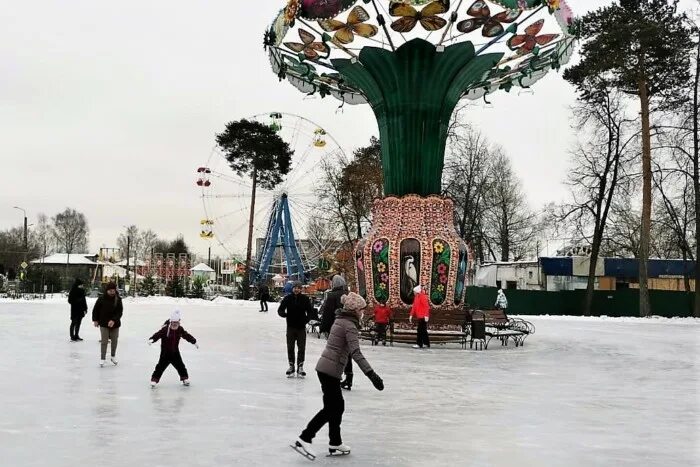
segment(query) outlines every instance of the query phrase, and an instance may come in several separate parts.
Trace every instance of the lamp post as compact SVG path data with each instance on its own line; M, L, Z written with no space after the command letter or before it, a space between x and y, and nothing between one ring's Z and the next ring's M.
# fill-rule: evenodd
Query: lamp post
M23 247L25 251L25 253L28 249L28 230L27 217L26 210L20 207L15 206L12 208L22 211L24 216L23 221Z

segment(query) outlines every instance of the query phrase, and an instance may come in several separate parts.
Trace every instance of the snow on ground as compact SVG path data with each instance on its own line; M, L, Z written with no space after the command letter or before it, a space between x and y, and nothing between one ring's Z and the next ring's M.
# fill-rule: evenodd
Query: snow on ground
M307 341L307 380L285 379L286 357L283 321L272 306L269 314L258 313L256 302L177 300L163 298L126 300L118 351L119 365L99 368L98 332L86 320L81 331L84 343L68 342L69 312L63 296L47 301L0 301L0 437L1 464L14 467L76 465L174 467L213 466L302 466L310 463L287 447L321 405L321 392L313 368L325 341L312 338ZM457 345L420 351L406 347L362 347L367 358L384 380L387 388L380 393L359 373L353 391L345 393L344 440L354 451L346 458L324 458L328 430L324 428L315 440L316 465L371 466L481 466L700 465L700 420L698 342L700 320L660 320L530 317L538 329L522 349L492 344L486 352L463 351ZM181 349L193 383L188 389L179 385L176 371L170 366L157 389L150 390L148 383L160 349L145 342L177 306L184 311L184 327L200 340L200 350L182 341Z

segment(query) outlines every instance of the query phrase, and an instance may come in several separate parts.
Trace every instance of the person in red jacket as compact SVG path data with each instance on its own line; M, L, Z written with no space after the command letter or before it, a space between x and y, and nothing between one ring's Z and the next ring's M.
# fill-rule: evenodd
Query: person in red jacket
M391 317L391 309L386 304L378 303L374 308L375 336L374 345L378 344L379 340L382 340L383 345L386 346L386 333Z
M189 386L189 380L188 373L179 351L179 341L182 338L199 348L196 339L180 326L181 314L179 310L175 310L171 315L170 319L166 321L159 331L149 338L149 345L161 339L161 350L160 357L151 378L151 387L155 387L167 367L172 364L177 370L183 385Z
M414 300L410 311L409 322L412 322L413 318L416 318L417 322L417 344L412 347L414 348L423 348L424 344L428 348L430 348L430 344L427 326L430 315L430 308L427 297L421 285L417 285L413 290L414 294Z

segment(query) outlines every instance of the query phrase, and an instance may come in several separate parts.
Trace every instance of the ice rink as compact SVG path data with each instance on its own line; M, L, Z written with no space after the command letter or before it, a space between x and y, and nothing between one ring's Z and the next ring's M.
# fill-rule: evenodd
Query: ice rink
M321 405L320 387L313 369L325 342L312 337L307 340L307 380L286 379L285 321L277 316L273 303L268 314L258 313L256 302L150 299L126 300L118 351L119 365L99 368L99 335L87 318L80 333L86 341L72 344L68 339L69 309L64 297L42 302L0 302L0 464L9 467L128 466L132 467L259 466L311 465L309 461L287 447ZM326 459L327 428L314 441L318 465L371 466L700 466L699 320L530 317L538 329L523 348L502 347L492 342L487 351L465 351L454 345L419 352L406 346L380 347L363 346L363 352L387 386L378 393L364 376L357 374L352 392L345 392L346 408L342 426L344 442L353 448L351 456ZM180 347L192 381L191 387L180 386L175 370L170 366L155 391L149 387L150 375L158 358L159 346L145 343L176 307L183 311L183 326L200 341L199 351L183 340Z

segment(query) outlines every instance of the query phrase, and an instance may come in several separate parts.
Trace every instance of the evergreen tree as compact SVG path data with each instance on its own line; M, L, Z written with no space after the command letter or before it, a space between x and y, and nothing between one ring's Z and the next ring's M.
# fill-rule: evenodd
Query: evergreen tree
M146 296L151 296L156 294L157 290L157 283L153 275L154 274L148 274L143 281L141 285L141 293Z
M648 316L650 312L648 289L648 265L650 238L652 197L651 131L650 114L655 103L656 108L670 108L682 100L683 90L690 85L690 50L693 45L690 23L686 15L677 12L678 0L621 0L610 5L591 12L576 24L583 43L581 51L582 61L564 72L564 78L576 86L582 100L593 101L599 99L597 82L639 99L641 111L642 163L642 209L640 251L640 316Z

